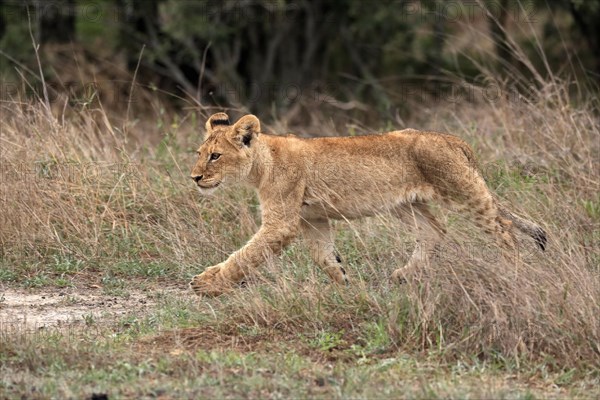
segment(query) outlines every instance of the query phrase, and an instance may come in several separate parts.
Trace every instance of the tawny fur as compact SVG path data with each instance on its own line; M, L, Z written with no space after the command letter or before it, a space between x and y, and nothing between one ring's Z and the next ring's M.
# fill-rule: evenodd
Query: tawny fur
M499 205L487 187L477 167L473 152L464 141L452 135L408 129L377 135L304 139L293 136L276 136L260 133L260 122L254 115L246 115L231 126L227 114L219 113L210 117L206 124L207 138L198 150L199 158L190 175L202 193L212 192L220 184L245 183L257 189L262 211L262 226L249 242L223 262L206 270L192 279L191 286L198 295L218 295L230 289L268 257L279 252L301 232L313 258L336 283L348 282L339 255L335 252L329 224L329 219L352 219L390 211L415 228L417 239L415 251L406 266L395 271L392 278L401 280L406 272L427 262L427 255L444 236L445 230L428 209L427 202L457 203L465 206L476 223L509 251L516 248L513 226L532 236L543 249L546 242L545 232L537 225L513 214Z

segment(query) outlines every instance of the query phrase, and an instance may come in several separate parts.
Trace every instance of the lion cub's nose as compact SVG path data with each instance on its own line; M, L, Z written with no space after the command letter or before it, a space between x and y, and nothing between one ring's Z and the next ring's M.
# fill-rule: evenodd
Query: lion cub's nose
M202 180L203 176L204 175L198 175L196 176L191 176L192 179L197 183Z

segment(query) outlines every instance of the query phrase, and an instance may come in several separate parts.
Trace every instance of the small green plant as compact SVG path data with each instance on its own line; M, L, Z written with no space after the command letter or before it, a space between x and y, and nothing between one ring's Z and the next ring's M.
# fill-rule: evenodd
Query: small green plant
M2 267L4 268L0 268L0 282L12 282L16 280L17 278L17 274L12 269L6 268Z
M571 383L573 380L577 372L577 369L573 368L571 368L560 375L555 381L555 383L559 386L565 386Z
M74 285L72 280L61 275L61 276L55 279L54 278L54 283L57 287L62 288L75 286Z
M75 259L70 256L53 255L53 263L50 270L60 274L73 274L80 271L84 265L82 260Z
M499 162L482 167L482 172L489 186L500 193L505 191L518 190L518 191L530 189L534 184L539 183L542 178L535 175L528 174L522 167L518 166L508 165L504 162Z
M93 314L91 313L87 314L84 314L82 317L86 326L90 326L94 325L95 321L95 318Z
M344 330L341 330L337 332L332 332L324 330L317 334L315 338L309 340L309 343L312 347L324 352L330 351L344 344L346 342L343 340Z
M110 295L123 297L128 295L128 293L125 289L126 285L126 280L110 275L105 275L101 280L103 288L105 294Z
M106 275L102 277L101 281L102 285L106 288L114 289L116 288L120 289L124 288L126 283L125 280L111 275Z
M145 262L138 260L124 260L117 263L110 269L116 273L122 274L126 276L160 277L167 275L167 266L162 262Z
M242 325L238 327L238 329L239 333L243 336L248 337L259 337L261 333L261 328L255 325L250 326Z
M582 203L583 207L588 215L588 216L594 220L600 220L600 196L595 200L582 200Z
M364 325L364 330L363 339L365 343L363 348L369 353L378 353L385 352L391 344L391 340L388 333L384 320L381 320L377 322L370 322Z
M46 285L50 282L47 276L43 274L37 274L34 276L26 278L23 282L23 285L27 287L42 287Z

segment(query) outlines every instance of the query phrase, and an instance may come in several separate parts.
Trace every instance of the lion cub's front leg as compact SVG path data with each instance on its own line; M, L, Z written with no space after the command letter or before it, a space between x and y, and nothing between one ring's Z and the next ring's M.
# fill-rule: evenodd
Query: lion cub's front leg
M305 187L298 183L294 186L276 191L274 186L269 189L273 191L267 198L259 193L263 209L261 227L244 247L230 255L227 260L215 266L207 268L204 272L194 277L190 283L191 287L197 295L217 296L230 290L248 274L269 257L280 253L282 249L291 243L297 235L300 222L300 213L301 197Z
M292 221L275 226L270 223L264 223L251 240L241 249L232 254L227 260L215 266L207 268L204 272L194 277L190 283L191 287L197 295L216 296L229 291L249 273L271 255L277 254L296 237L298 221Z
M250 271L266 260L264 259L270 255L277 254L294 239L298 227L292 224L282 225L275 227L263 224L259 230L251 240L241 249L234 253L224 262L212 267L207 268L204 272L194 277L190 283L191 287L197 295L217 296L231 290Z
M222 270L225 265L225 261L220 264L206 268L202 273L193 277L190 283L190 286L197 295L203 295L212 297L220 295L226 292L232 288L232 281L225 278Z

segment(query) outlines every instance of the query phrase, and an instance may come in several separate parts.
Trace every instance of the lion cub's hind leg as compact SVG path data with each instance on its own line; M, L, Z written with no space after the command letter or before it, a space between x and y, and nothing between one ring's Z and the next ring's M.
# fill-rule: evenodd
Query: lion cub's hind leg
M512 222L500 216L497 206L490 195L482 198L472 200L468 205L468 212L472 215L474 223L484 231L488 235L496 241L500 247L512 253L516 252L517 243L515 234L513 229Z
M455 201L480 229L497 242L500 247L512 253L516 251L517 243L512 224L512 222L506 219L501 216L497 205L491 193L484 180L479 174L471 175L465 174L465 178L453 178L457 180L453 183L455 188L460 188L460 190L448 191L451 199Z
M446 233L445 229L431 212L427 204L417 202L411 204L400 206L395 211L396 216L400 218L404 224L412 227L416 238L415 248L408 262L404 267L396 269L392 275L392 279L398 283L403 283L412 278L418 269L428 264L436 247L443 239Z
M333 281L339 284L348 284L348 280L345 269L343 268L341 260L335 249L328 220L324 219L314 220L302 220L301 225L304 240L310 252L311 257L315 263L321 267Z
M473 173L473 171L466 170L461 173L445 173L442 178L445 185L442 189L442 199L451 204L453 203L473 221L476 226L483 230L491 239L495 240L504 251L503 255L506 260L512 262L518 256L516 239L511 221L502 217L498 205L480 173Z

